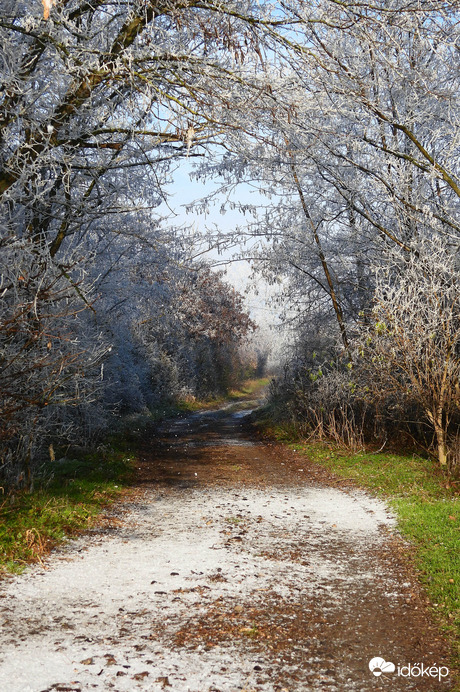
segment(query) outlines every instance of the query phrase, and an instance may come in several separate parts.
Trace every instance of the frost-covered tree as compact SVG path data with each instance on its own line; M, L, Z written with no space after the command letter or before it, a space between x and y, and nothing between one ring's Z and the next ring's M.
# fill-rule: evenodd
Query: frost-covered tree
M149 3L70 0L45 4L45 14L39 1L6 0L2 5L0 32L2 82L0 88L0 181L2 318L0 340L5 375L2 381L2 413L9 427L3 438L1 469L9 468L12 454L16 467L29 458L37 440L42 444L59 419L61 432L72 428L74 415L89 403L94 364L100 365L100 354L112 347L112 365L116 358L114 345L131 353L132 373L140 378L139 391L155 390L151 367L142 367L134 327L139 306L152 298L157 310L151 318L165 326L175 319L167 314L175 288L157 277L188 258L177 248L164 246L168 241L163 221L154 211L163 200L171 164L182 156L192 157L217 130L240 123L243 103L259 88L254 62L245 67L244 55L258 52L258 33L270 32L270 14L260 15L260 5L248 1L221 5L209 2L170 0ZM24 404L44 408L33 420L31 443L22 444L25 427ZM149 261L155 268L155 279L135 283L143 265ZM100 388L109 383L110 365L100 371ZM164 351L159 347L158 381L164 373ZM126 365L121 351L117 354L120 368ZM112 367L112 383L119 376Z
M368 269L394 245L409 251L422 237L458 238L459 185L458 68L458 5L445 2L396 3L339 3L334 0L319 0L313 3L283 3L283 11L297 18L285 38L285 51L278 52L276 63L267 65L273 103L253 110L256 127L246 126L246 136L237 133L229 146L237 153L216 164L212 173L222 173L225 186L245 179L267 193L267 213L248 230L251 237L273 240L273 252L267 251L267 242L259 253L264 262L269 261L273 277L288 276L288 301L298 303L300 311L310 320L313 302L319 306L323 320L329 309L346 344L347 325L372 296L372 277Z
M113 347L101 374L102 388L128 382L124 404L142 407L164 393L200 380L218 351L233 347L249 324L239 303L213 277L206 288L207 270L194 264L186 248L155 210L166 199L171 168L183 157L204 161L200 175L222 178L224 186L251 181L267 193L267 212L246 229L254 259L263 262L268 277L285 285L289 319L297 312L303 335L307 323L333 341L338 331L346 348L359 311L366 308L372 295L371 265L384 260L394 245L410 253L423 237L443 237L454 245L458 238L458 45L456 3L440 1L351 3L326 0L311 2L172 0L145 3L71 0L44 4L30 0L4 0L0 22L2 84L0 88L0 180L1 248L14 248L15 268L2 271L8 307L0 336L7 352L11 329L36 335L36 315L60 315L67 344L84 344L78 365L66 356L55 373L54 401L67 386L82 392L79 378L92 372L101 351ZM21 266L32 266L34 307L21 313L21 304L30 305L21 293ZM29 362L43 363L41 339L28 341ZM221 326L226 309L237 327L233 336ZM36 429L37 439L50 429L49 414ZM105 390L105 403L115 406L122 398ZM26 388L26 374L17 369L18 392ZM62 405L55 417L70 429L72 420L66 421ZM53 291L40 289L54 279Z
M459 171L458 74L458 4L445 2L396 3L340 3L333 0L319 0L313 3L283 3L283 9L298 18L286 38L286 51L278 54L276 63L268 65L273 103L256 111L257 126L236 134L227 148L233 152L210 168L208 163L201 168L221 175L226 189L242 180L258 187L267 197L265 213L258 218L249 204L240 205L248 215L254 212L246 233L248 251L271 281L282 284L286 303L286 319L297 326L296 350L289 373L292 393L305 388L305 401L312 400L311 375L315 376L314 351L333 357L338 335L342 337L342 351L361 328L360 312L368 319L375 283L372 267L392 264L392 252L398 248L410 259L426 241L443 246L448 256L457 253L460 231L458 216L460 202ZM315 379L314 389L320 391L322 384ZM326 384L327 392L340 391Z
M0 445L1 474L11 480L16 476L30 487L32 462L38 447L50 442L48 435L71 437L82 433L76 430L76 420L63 412L89 405L94 401L100 388L101 366L108 346L94 327L95 315L77 295L83 291L88 298L91 294L91 288L83 279L69 282L65 272L50 264L46 249L25 238L6 241L1 245L0 264Z

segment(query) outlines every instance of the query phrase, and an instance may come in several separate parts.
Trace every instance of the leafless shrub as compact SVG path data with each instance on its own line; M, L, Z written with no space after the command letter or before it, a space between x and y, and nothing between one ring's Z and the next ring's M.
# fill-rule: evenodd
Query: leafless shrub
M438 244L426 242L414 254L393 253L393 262L378 274L373 308L354 347L355 365L353 376L363 397L371 400L376 404L392 395L399 399L403 407L414 404L420 408L435 433L437 457L441 466L447 469L449 456L448 436L454 414L460 409L460 289L454 255Z

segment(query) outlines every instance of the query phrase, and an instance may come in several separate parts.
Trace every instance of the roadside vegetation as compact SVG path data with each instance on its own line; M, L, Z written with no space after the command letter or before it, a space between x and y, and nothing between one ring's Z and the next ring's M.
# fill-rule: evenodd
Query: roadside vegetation
M257 399L262 397L271 380L271 377L256 377L244 381L239 387L230 389L227 393L202 399L194 397L188 397L180 399L175 409L177 413L186 412L191 412L201 410L210 410L230 402L247 402L252 404ZM239 408L244 408L244 406L239 405Z
M260 397L265 389L269 384L271 380L270 376L261 378L248 380L239 388L230 391L229 398L233 400L250 399L254 397Z
M284 425L279 421L273 424L273 409L266 408L259 415L256 425L265 433L289 446L342 478L348 479L359 487L369 490L387 501L397 516L398 528L404 538L408 539L414 547L413 562L441 626L453 640L454 658L458 665L460 661L460 511L459 483L447 478L436 463L431 459L414 454L398 454L390 452L368 452L363 449L352 452L339 444L329 441L306 442L293 425Z
M21 572L29 562L40 562L49 551L66 537L77 534L93 526L103 512L119 495L131 476L134 458L133 454L118 448L113 443L89 454L77 454L47 463L36 478L35 488L32 492L12 491L4 495L0 502L0 572Z

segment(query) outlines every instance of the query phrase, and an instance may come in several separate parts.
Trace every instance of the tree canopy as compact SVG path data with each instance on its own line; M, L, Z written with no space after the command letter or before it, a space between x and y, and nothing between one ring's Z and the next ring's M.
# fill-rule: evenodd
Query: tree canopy
M95 408L100 422L109 420L114 411L142 407L178 391L216 390L228 381L228 365L254 326L239 297L194 254L193 242L158 210L167 199L171 171L185 159L196 163L196 174L234 186L249 181L266 196L265 214L259 209L245 229L217 242L251 241L251 257L268 280L284 283L286 312L295 325L302 366L312 373L312 353L345 353L345 363L351 364L354 345L375 306L376 270L391 265L394 250L416 263L428 244L448 254L455 275L459 237L458 3L446 0L348 2L343 0L214 2L206 0L121 1L95 0L5 0L1 16L0 157L1 270L0 353L2 401L1 468L12 475L32 461L51 435L70 436L76 429L92 435Z

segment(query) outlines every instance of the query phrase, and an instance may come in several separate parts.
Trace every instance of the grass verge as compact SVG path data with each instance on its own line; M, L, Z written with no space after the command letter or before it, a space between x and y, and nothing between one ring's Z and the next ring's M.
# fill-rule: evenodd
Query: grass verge
M116 432L110 436L95 450L88 453L78 449L56 450L56 461L45 463L35 477L33 492L12 490L4 497L0 496L0 575L7 572L20 573L30 562L40 562L49 551L67 537L78 534L94 525L98 517L120 494L132 479L138 446L144 432L148 426L166 418L183 415L187 410L183 405L170 402L151 410L120 418Z
M457 483L449 483L433 461L414 455L407 456L389 453L351 453L333 444L317 443L306 444L299 440L293 427L270 424L265 416L257 424L264 432L304 454L312 461L345 478L387 500L397 516L398 529L405 538L410 540L414 548L414 562L421 581L431 602L440 626L448 635L453 644L453 664L460 666L460 500Z
M252 379L245 381L241 388L236 390L231 390L228 397L232 400L239 399L246 399L261 396L264 390L270 382L271 378L269 377L263 377L265 378Z
M243 400L250 401L262 396L265 389L268 385L270 381L271 377L252 379L244 381L240 388L231 390L226 394L219 396L206 399L196 399L192 397L180 400L177 405L178 412L193 412L201 410L211 410L225 404Z
M35 490L29 494L23 491L11 492L0 500L0 572L21 572L28 563L41 561L52 548L68 536L77 534L93 525L98 514L116 498L130 477L134 456L109 444L96 453L83 455L73 458L64 458L46 465L36 479Z

